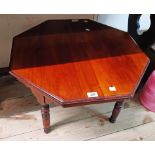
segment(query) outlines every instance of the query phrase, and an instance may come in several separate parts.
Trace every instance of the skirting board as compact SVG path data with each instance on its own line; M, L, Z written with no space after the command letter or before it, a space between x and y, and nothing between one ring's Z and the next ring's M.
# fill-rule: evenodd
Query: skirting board
M8 74L9 70L9 67L4 67L6 68L0 68L0 76L8 75L9 73Z

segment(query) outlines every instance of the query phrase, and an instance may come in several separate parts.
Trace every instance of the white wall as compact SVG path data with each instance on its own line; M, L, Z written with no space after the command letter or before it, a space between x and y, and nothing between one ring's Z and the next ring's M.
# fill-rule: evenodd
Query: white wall
M10 58L11 47L12 45L12 40L13 36L14 36L36 25L46 20L51 19L69 19L86 18L93 19L94 15L92 14L87 15L81 14L80 15L76 14L60 15L62 14L56 15L55 14L47 15L48 14L40 15L3 15L1 13L0 18L0 68L4 67L8 67Z
M128 19L128 14L100 14L102 15L98 15L97 21L101 23L105 24L109 26L114 27L121 30L126 31L127 31Z
M109 26L114 27L116 28L127 32L128 26L128 18L129 14L102 14L98 15L97 21L101 23L105 24ZM149 14L143 14L145 15L141 16L140 21L140 26L141 24L140 30L142 31L148 29L150 26L150 19Z

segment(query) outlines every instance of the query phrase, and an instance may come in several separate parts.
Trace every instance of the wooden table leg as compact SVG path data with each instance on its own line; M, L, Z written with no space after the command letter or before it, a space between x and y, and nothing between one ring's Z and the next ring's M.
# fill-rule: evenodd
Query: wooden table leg
M45 96L41 93L35 89L31 88L33 87L28 87L30 88L32 93L33 93L36 98L38 102L42 107L41 109L42 119L44 131L45 133L49 133L50 131L50 114L49 110L50 112L49 107L49 105L45 98Z
M116 102L111 116L109 120L111 123L115 123L118 116L121 110L123 103L123 101L120 101Z
M42 105L41 111L43 123L44 131L45 133L49 133L50 131L50 115L49 108L49 104L44 104L46 105Z

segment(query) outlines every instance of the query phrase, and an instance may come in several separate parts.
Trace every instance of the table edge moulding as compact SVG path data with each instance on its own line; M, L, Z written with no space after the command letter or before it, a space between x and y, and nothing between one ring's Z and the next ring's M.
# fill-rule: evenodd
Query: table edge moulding
M114 101L116 102L109 121L114 124L119 114L123 103L125 99L128 99L133 97L138 86L148 66L150 61L143 52L129 35L128 33L116 29L88 19L79 19L77 20L48 20L14 37L12 47L10 63L10 69L9 73L30 89L38 101L42 106L41 111L44 130L45 133L49 133L52 128L50 126L50 119L49 104L54 103L65 108L76 106L81 106L89 104L94 104ZM109 87L109 93L102 85L104 84ZM113 79L108 73L113 73ZM110 85L108 84L112 81L115 81ZM127 74L122 74L123 70ZM125 62L125 60L129 60L129 62ZM102 73L102 67L104 68ZM99 91L93 91L97 89Z

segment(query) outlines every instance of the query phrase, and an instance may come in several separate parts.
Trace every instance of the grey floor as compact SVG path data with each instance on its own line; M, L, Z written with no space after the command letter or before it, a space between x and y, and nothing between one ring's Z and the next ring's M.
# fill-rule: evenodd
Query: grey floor
M34 97L29 90L23 85L19 82L15 80L12 76L4 76L0 78L0 140L65 140L125 140L155 140L155 114L147 110L141 106L138 100L138 93L133 100L126 100L123 108L116 123L114 124L109 123L108 119L111 114L112 108L113 110L114 103L97 104L86 106L70 108L64 108L51 104L50 112L51 116L51 132L48 134L44 134L42 127L42 121L40 111L40 106Z

